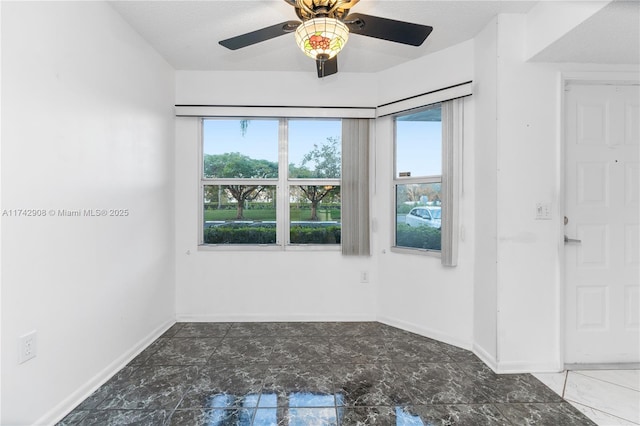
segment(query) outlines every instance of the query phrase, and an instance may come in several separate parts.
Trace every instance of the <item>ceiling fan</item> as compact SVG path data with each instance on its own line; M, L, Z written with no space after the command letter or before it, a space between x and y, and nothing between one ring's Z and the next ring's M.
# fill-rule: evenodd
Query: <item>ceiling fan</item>
M300 21L287 21L244 34L220 41L219 44L231 50L236 50L289 33L295 32L296 42L303 52L315 60L317 72L320 78L337 73L337 54L344 46L350 34L356 34L419 47L431 32L433 28L429 26L356 13L349 13L350 9L360 0L283 0L294 7Z

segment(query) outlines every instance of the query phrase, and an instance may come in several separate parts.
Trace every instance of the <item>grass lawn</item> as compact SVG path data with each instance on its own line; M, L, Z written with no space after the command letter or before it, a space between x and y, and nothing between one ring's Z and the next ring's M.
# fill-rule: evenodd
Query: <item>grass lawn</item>
M242 212L246 220L261 221L276 221L276 209L246 209ZM235 220L237 212L235 209L223 210L204 210L204 221L224 221ZM334 210L326 211L321 208L318 212L319 219L323 221L340 220L340 210ZM290 211L291 221L305 221L310 219L310 210L296 210L298 209Z
M276 214L275 209L263 209L249 210L245 209L243 212L244 216L247 220L262 221L272 221L276 220ZM220 221L235 220L237 212L234 208L229 210L204 210L204 221Z

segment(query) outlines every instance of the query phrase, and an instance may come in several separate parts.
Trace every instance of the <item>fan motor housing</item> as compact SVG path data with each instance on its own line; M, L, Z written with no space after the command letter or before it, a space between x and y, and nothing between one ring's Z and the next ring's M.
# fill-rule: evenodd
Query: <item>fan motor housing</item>
M359 0L284 0L288 3L294 6L296 14L302 21L304 21L318 17L327 17L337 19L341 21L348 15L349 11Z

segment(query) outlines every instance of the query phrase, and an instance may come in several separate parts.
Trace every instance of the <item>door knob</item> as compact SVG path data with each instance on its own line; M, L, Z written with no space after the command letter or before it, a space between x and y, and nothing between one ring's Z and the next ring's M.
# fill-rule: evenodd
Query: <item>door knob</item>
M564 235L564 242L565 244L570 243L581 243L581 241L580 239L576 239L570 238L566 235Z

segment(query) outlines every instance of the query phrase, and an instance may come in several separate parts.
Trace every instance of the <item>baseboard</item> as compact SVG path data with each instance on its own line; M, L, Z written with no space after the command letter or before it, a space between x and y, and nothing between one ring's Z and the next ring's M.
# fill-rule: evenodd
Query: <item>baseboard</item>
M562 371L562 367L556 363L532 363L527 361L517 362L501 362L483 348L474 343L473 348L473 353L477 356L490 368L497 374L509 374L532 373L554 373Z
M499 371L498 370L498 364L495 356L491 354L482 347L474 343L472 350L474 354L490 368L495 372Z
M87 382L87 383L67 397L33 424L37 425L53 425L60 421L67 415L77 406L124 367L149 345L171 327L176 321L170 320L164 323L151 332L134 347L116 359Z
M588 363L582 364L578 363L568 364L564 364L564 369L567 370L636 370L640 369L640 363L630 362L632 363L619 363Z
M509 374L532 373L554 373L562 371L563 367L554 362L542 363L534 363L526 361L519 362L498 362L497 368L496 372L500 374Z
M274 314L270 313L260 314L195 314L177 313L175 319L179 322L345 322L368 321L376 321L375 315L364 314L336 315L331 314L327 315L315 314Z
M471 350L471 343L453 336L409 322L385 316L379 316L376 321L395 327L423 336L467 350Z

